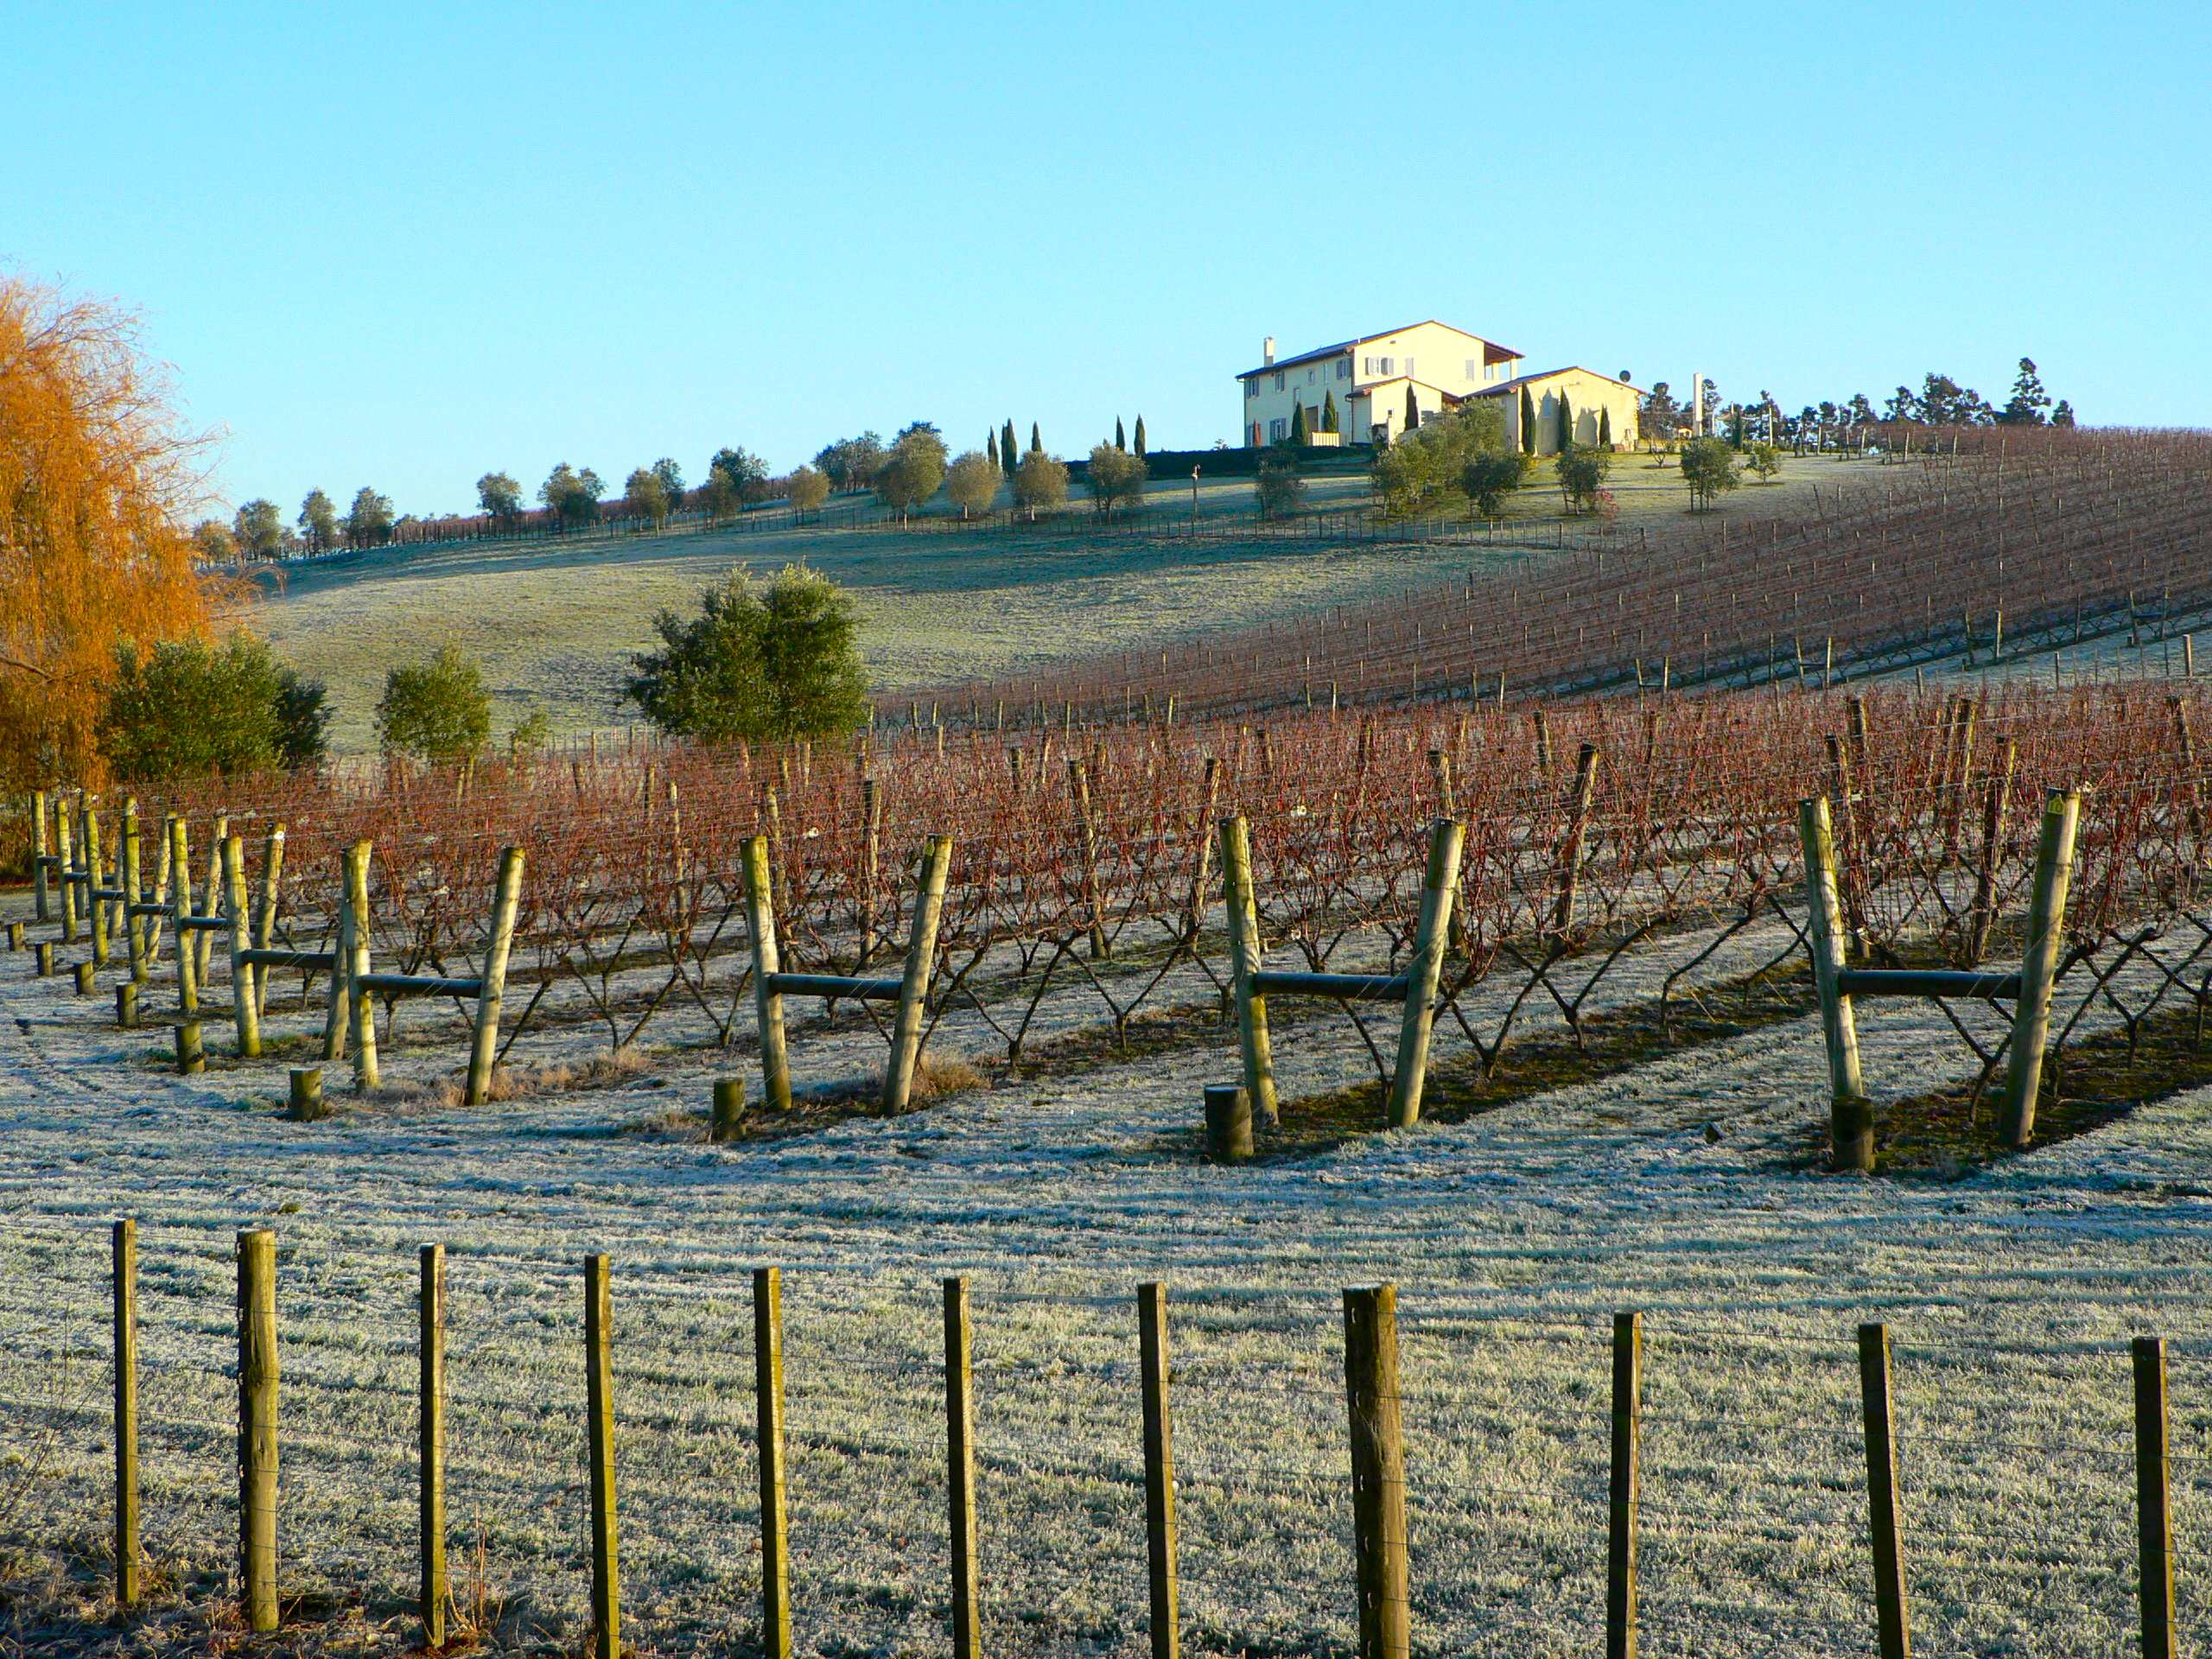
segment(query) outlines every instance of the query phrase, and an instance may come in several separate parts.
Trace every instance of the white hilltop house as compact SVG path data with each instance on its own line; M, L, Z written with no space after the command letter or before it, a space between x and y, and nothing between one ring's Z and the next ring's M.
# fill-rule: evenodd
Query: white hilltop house
M1420 421L1479 397L1500 401L1508 442L1520 445L1524 390L1534 415L1536 453L1556 450L1562 401L1578 442L1594 443L1607 430L1617 447L1634 443L1642 391L1626 378L1605 376L1576 366L1527 373L1522 353L1432 319L1279 359L1272 335L1264 341L1262 364L1239 375L1241 438L1247 447L1262 447L1287 438L1297 410L1303 407L1309 442L1318 445L1390 442L1408 429L1408 406ZM1332 410L1337 430L1323 429Z

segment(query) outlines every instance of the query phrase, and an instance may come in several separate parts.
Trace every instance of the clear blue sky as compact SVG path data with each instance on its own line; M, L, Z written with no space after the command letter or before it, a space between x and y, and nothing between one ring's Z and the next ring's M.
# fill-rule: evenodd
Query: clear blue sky
M0 264L139 307L198 423L225 429L219 493L273 497L290 517L308 488L381 487L406 512L470 508L478 474L499 467L534 486L557 460L592 466L611 481L666 453L696 482L715 447L741 443L783 469L841 434L934 418L958 449L1007 416L1072 454L1141 411L1157 448L1235 436L1236 373L1272 333L1287 352L1433 315L1555 363L1675 382L1702 367L1730 397L1770 388L1789 407L1946 371L1999 401L2024 353L2089 422L2212 424L2212 238L2206 165L2212 9L2197 3L2109 6L872 5L8 5L0 70Z

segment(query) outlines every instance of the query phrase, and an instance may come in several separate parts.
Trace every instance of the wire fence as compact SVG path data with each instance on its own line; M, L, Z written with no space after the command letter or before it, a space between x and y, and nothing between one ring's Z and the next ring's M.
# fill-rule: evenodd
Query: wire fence
M1643 1652L1859 1653L1878 1647L1867 1399L1849 1319L1657 1309L1640 1324L1640 1382L1624 1397L1615 1321L1505 1295L1441 1285L1400 1297L1387 1393L1405 1470L1406 1609L1415 1652L1587 1652L1605 1639L1624 1526L1633 1537L1636 1620ZM972 1357L980 1611L987 1651L1156 1652L1147 1477L1170 1466L1180 1643L1190 1652L1339 1654L1363 1649L1356 1584L1374 1542L1355 1517L1360 1435L1347 1433L1352 1325L1330 1290L1200 1282L1167 1287L1167 1453L1147 1452L1138 1305L1128 1287L991 1274L974 1281ZM2177 1628L2202 1629L2211 1609L2196 1562L2212 1516L2212 1326L2181 1311L2164 1446L2147 1444L2134 1354L2120 1333L1991 1336L1965 1309L1896 1323L1891 1396L1905 1603L1920 1652L2075 1654L2133 1650L2145 1585L2140 1541L2146 1467L2168 1482ZM948 1363L938 1284L911 1272L794 1268L784 1273L780 1321L791 1620L797 1646L815 1652L914 1652L943 1641L955 1594L948 1560ZM623 1640L643 1654L753 1649L762 1641L762 1519L753 1286L723 1260L672 1245L613 1266L613 1476ZM575 1262L517 1258L474 1236L453 1243L445 1285L444 1480L450 1630L505 1647L576 1646L594 1627L582 1281ZM388 1237L300 1228L278 1238L277 1595L294 1631L359 1615L396 1647L415 1639L420 1589L419 1282L415 1252ZM9 1222L0 1317L0 1535L105 1577L114 1565L113 1294L105 1226L22 1212ZM149 1225L139 1233L136 1364L148 1617L239 1599L240 1354L232 1241L208 1229ZM1635 1497L1620 1507L1623 1412L1634 1425Z

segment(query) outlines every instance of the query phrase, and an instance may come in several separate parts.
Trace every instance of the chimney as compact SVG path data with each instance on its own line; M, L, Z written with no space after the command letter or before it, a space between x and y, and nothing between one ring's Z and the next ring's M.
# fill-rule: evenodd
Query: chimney
M1275 337L1268 335L1263 340L1263 365L1272 365L1274 360L1276 343Z
M1691 399L1689 407L1691 435L1694 437L1704 435L1703 399L1702 396L1703 380L1701 372L1694 372L1690 384Z

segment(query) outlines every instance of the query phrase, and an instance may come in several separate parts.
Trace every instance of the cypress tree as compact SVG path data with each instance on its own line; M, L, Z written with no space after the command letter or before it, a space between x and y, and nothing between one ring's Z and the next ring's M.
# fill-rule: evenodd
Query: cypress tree
M1333 391L1326 391L1325 394L1325 400L1321 417L1321 429L1324 433L1335 434L1339 431L1338 413L1333 400Z
M1127 451L1127 442L1124 427L1121 419L1117 415L1114 440L1115 448Z
M1599 436L1599 442L1601 447L1611 449L1613 440L1610 417L1610 408L1601 408Z
M1033 421L1030 449L1033 452L1041 451L1041 442L1038 423Z
M1288 442L1294 446L1302 447L1306 444L1308 438L1308 429L1302 402L1296 402L1294 405L1294 414L1288 433Z
M1562 452L1571 448L1574 442L1574 429L1573 412L1563 383L1555 393L1558 427L1557 447Z
M1141 458L1147 454L1147 446L1145 423L1141 414L1137 416L1135 429L1135 454Z
M1535 452L1535 408L1529 388L1524 385L1520 391L1520 429L1521 447L1524 454L1533 456Z
M1405 412L1405 430L1409 433L1417 429L1420 418L1419 408L1414 389L1409 383L1407 390Z
M999 439L999 454L1003 470L1011 477L1015 472L1018 461L1014 434L1010 417L1004 422Z
M994 431L987 431L987 458L994 467L998 467L1000 460L998 448L997 434Z

